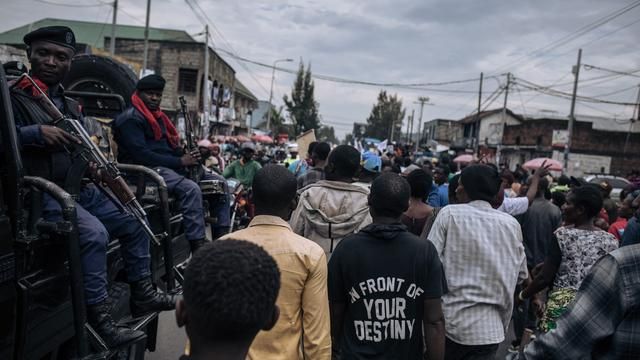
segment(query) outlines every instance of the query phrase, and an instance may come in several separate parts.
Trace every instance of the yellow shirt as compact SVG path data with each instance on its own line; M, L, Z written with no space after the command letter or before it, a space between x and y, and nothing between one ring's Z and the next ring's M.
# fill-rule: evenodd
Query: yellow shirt
M269 331L260 331L251 345L247 358L254 360L331 359L331 347L330 324L327 285L327 262L324 251L314 242L294 233L287 222L279 217L260 215L254 218L247 228L222 237L221 240L227 239L246 240L262 246L277 262L281 275L281 286L277 301L280 311L280 316L274 328Z

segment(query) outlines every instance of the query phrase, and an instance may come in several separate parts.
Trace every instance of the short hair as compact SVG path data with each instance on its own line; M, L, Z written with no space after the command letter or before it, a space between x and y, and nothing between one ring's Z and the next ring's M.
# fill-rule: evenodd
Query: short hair
M566 202L566 196L564 192L560 191L556 191L551 193L551 197L553 202L556 206L561 208Z
M342 177L352 178L356 175L360 168L360 163L361 155L359 151L353 147L348 145L340 145L331 151L328 157L328 163L333 166L334 170L333 171L338 175Z
M309 143L307 151L308 154L312 154L315 148L319 143L320 142L314 141L310 143Z
M282 166L274 164L269 164L259 170L254 177L252 186L253 196L253 201L256 207L262 211L278 211L283 209L289 207L296 195L297 187L297 181L295 176L286 168Z
M481 164L477 164L466 167L462 172L460 180L464 187L464 189L470 200L483 200L491 203L493 201L499 190L501 182L498 172L496 168Z
M573 188L569 194L572 203L576 206L583 207L588 217L594 217L599 214L603 206L603 197L599 186L595 184L588 184L583 186Z
M506 180L507 185L510 186L515 182L515 178L512 172L506 169L501 173L501 178L504 180Z
M369 206L374 210L376 215L385 216L394 218L398 217L407 210L411 193L411 189L408 182L402 177L394 173L385 172L379 176L372 182L369 199Z
M410 186L411 192L411 196L415 198L426 199L431 189L433 181L432 176L420 168L409 173L406 179Z
M312 153L311 151L312 156L322 161L326 160L329 155L330 151L331 153L331 148L329 144L325 142L320 142L314 147Z
M537 191L541 191L543 192L549 189L549 180L545 177L541 177L539 180L538 184L538 188Z
M205 340L243 340L252 339L272 318L280 286L280 273L276 262L263 248L250 242L230 239L215 241L204 246L195 253L187 266L183 288L183 296L192 330Z
M449 167L447 166L442 165L438 165L434 170L441 170L445 176L448 176L450 172Z

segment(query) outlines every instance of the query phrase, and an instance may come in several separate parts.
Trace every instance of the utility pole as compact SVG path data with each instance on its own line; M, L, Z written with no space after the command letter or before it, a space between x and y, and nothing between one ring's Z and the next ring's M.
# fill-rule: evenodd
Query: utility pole
M205 27L204 55L203 88L203 114L204 122L208 128L209 126L209 120L211 105L210 97L211 93L211 89L209 87L209 50L208 46L209 36L209 29L207 24Z
M474 128L473 126L474 133L470 135L475 139L474 148L474 152L479 158L479 128L480 122L481 102L482 98L483 78L483 72L481 72L480 77L479 85L478 100L478 104L476 116L474 123Z
M574 123L575 107L576 100L579 75L581 64L582 49L579 49L578 53L577 64L573 67L572 72L575 76L574 81L573 91L570 110L568 125L568 133L567 142L564 149L564 157L563 172L566 174L568 170L569 156L572 143L573 127Z
M267 132L270 132L271 128L271 114L273 110L271 107L276 108L272 105L273 91L275 76L276 64L279 62L291 62L294 60L292 59L286 58L288 59L280 59L273 62L272 69L272 74L270 90L269 99L269 108L267 114Z
M501 128L500 137L498 141L496 152L496 165L500 168L501 153L502 143L504 136L504 132L506 125L506 114L508 97L510 84L511 74L507 72L507 79L504 99L501 119L502 125L501 123Z
M418 104L419 102L421 106L420 109L420 113L418 127L417 136L417 140L415 146L415 150L413 151L417 152L421 138L421 130L423 114L424 105L430 101L429 97L426 97L422 96L418 98Z
M116 28L117 11L118 5L118 0L114 0L113 7L112 29L111 29L110 50L110 55L112 58L115 54L115 50Z
M408 118L407 131L406 141L408 144L411 138L411 134L413 129L413 121L415 113L415 109L412 109L412 113L411 114Z
M148 53L148 42L149 26L150 12L151 0L147 0L146 19L145 23L144 38L144 46L143 68L142 70L144 75L144 73L147 67Z
M626 155L627 149L628 144L630 137L634 124L636 121L640 121L640 83L638 86L638 93L636 102L637 104L632 117L630 120L630 125L629 130L626 137L623 153L623 155Z

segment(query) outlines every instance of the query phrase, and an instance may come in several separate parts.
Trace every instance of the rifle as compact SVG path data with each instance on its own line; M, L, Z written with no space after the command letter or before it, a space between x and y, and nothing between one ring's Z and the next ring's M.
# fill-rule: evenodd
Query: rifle
M180 96L179 99L180 104L182 113L185 120L185 134L187 145L187 150L190 154L194 151L200 151L197 147L197 143L192 127L191 119L187 110L186 100L185 100L184 96ZM194 181L198 183L201 178L201 174L202 168L201 164L197 164L188 168L189 174L189 178Z
M79 139L81 143L76 145L72 148L65 146L65 150L74 157L78 157L89 163L95 163L100 177L100 181L91 177L92 182L118 207L120 211L134 216L154 243L159 246L161 244L145 220L147 214L126 183L117 167L107 159L98 147L92 140L82 125L78 120L65 117L58 109L45 93L33 80L29 75L24 74L16 81L16 85L24 78L28 79L41 95L36 99L38 103L53 120L53 125L62 129ZM110 191L105 190L105 185Z

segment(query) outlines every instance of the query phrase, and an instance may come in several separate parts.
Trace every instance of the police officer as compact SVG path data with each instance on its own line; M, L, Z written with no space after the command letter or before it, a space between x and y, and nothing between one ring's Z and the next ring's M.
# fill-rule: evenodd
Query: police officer
M132 163L154 168L165 180L169 191L178 199L182 210L185 236L194 252L205 243L205 223L201 188L197 183L200 179L185 178L187 167L199 165L200 155L197 149L192 153L185 153L181 145L179 134L173 124L160 108L165 82L164 78L156 74L146 76L138 81L135 91L131 98L131 106L118 116L114 123L114 137L118 145L118 160L123 163ZM230 219L230 205L226 194L212 201L210 211L217 216L217 222L212 225L213 237L217 238L228 231ZM227 186L223 177L212 173L204 173L202 178L206 180L217 180L225 182L223 189L227 192Z
M134 316L149 312L174 309L175 297L155 292L151 280L149 246L149 238L133 216L121 213L115 205L92 184L80 185L81 179L77 179L80 190L76 195L77 205L78 228L87 311L88 322L109 345L115 347L136 341L145 335L141 331L116 326L110 314L107 290L107 245L111 236L118 238L122 247L127 277L131 287L131 309ZM62 146L73 146L80 141L63 130L50 124L52 120L36 101L37 91L26 78L11 87L11 99L27 174L44 177L64 187L67 177L67 172L74 163L84 160L70 157ZM75 37L70 28L62 26L40 28L26 35L24 39L31 68L31 76L41 89L45 91L58 109L68 117L83 120L78 103L64 96L64 90L60 83L70 70L71 60L75 53ZM45 194L43 200L43 216L46 220L57 221L62 219L61 208L57 202Z

